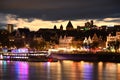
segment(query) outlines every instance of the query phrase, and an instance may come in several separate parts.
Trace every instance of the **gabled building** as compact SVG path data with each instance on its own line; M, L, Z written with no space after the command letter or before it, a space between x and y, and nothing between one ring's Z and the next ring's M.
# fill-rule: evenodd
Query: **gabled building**
M95 33L91 39L90 35L88 38L86 36L84 40L83 39L83 44L89 45L90 47L91 43L93 45L97 44L95 45L100 48L100 47L104 48L105 46L105 41L103 41L101 36L98 37L96 33Z
M27 28L20 28L10 34L9 38L10 44L13 43L14 43L14 46L19 47L25 47L25 45L30 43L31 42L33 37L30 35L30 30ZM12 46L12 45L11 44L11 46Z
M45 40L43 38L42 35L39 37L38 37L35 35L34 35L33 39L35 42L36 40L38 44L39 43Z
M110 33L107 37L106 43L106 47L108 47L109 43L119 41L120 43L120 32L116 32L116 36L112 36Z
M92 38L93 43L94 42L98 42L99 40L99 39L96 33L95 33Z
M64 37L60 36L59 41L59 48L71 48L71 44L73 39L73 37L68 37L65 35Z

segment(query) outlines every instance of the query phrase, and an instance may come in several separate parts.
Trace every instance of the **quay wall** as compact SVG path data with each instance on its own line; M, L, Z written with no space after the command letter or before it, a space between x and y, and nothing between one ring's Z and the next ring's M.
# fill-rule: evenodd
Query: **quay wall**
M100 61L113 62L120 62L120 53L105 53L101 52L103 53L74 53L76 54L72 53L66 53L68 54L62 53L53 53L52 52L51 57L56 58L59 60L68 60L79 61L83 61L81 60L86 61Z

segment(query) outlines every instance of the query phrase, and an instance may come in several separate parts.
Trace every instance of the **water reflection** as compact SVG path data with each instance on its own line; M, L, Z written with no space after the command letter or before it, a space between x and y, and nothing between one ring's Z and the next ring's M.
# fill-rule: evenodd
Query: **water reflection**
M25 62L15 62L15 69L14 67L15 71L15 75L18 75L16 76L18 80L29 80L28 77L29 79L29 74L28 70L29 72L29 67L27 63Z
M0 61L0 80L119 80L120 78L120 63L112 63L98 62L92 63L94 62L86 62L82 61L78 62L70 61L51 62L31 62L9 61Z

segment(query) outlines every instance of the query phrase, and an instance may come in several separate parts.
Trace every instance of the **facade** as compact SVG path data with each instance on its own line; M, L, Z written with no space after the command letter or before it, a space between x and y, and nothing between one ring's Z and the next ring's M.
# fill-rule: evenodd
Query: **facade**
M108 44L111 42L120 41L120 32L116 32L116 36L112 36L110 33L107 37L106 43L106 47L108 47Z
M65 35L62 39L62 36L60 36L59 41L59 48L69 48L67 49L71 48L71 44L72 44L73 37L68 37Z
M44 40L42 36L38 37L34 36L33 40L38 42L39 43L40 43Z
M91 44L95 46L95 47L102 48L106 47L105 43L106 42L102 40L101 36L98 37L96 33L95 33L91 39L90 35L88 38L86 36L84 40L83 39L83 44L89 45L90 47ZM94 45L95 44L97 45Z

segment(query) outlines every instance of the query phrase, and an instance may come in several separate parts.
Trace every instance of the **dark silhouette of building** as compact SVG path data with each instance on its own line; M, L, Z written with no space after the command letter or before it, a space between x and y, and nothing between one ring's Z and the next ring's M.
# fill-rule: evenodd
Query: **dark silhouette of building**
M120 25L114 25L114 27L116 31L120 31Z
M57 28L55 24L54 26L54 30L58 29Z
M61 25L60 28L60 30L63 30L63 25Z
M12 24L7 24L7 29L9 33L13 32L14 28L14 25Z
M92 19L91 21L91 27L95 26L94 25L94 23Z
M85 27L89 27L90 28L95 26L93 20L89 21L91 22L86 22L85 25Z
M72 24L71 21L69 21L66 27L66 30L73 30L74 29Z

